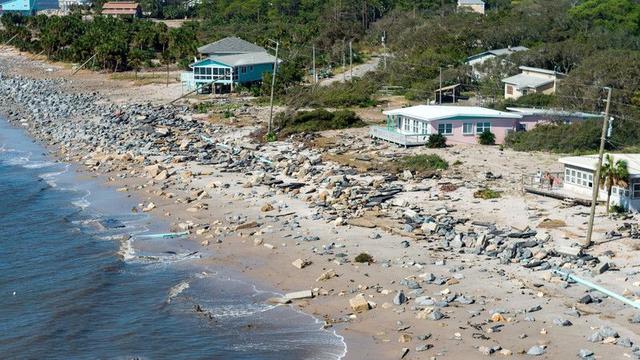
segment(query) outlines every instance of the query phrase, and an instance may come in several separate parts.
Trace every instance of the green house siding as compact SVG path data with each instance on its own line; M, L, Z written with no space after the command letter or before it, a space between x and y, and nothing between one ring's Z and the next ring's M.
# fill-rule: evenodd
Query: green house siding
M245 65L236 67L238 78L237 83L249 83L254 82L261 81L264 73L271 73L273 68L273 64L270 63L266 64L259 64Z
M263 64L254 64L238 66L233 67L210 59L204 59L191 65L193 72L193 78L196 83L208 83L215 82L219 84L229 84L233 81L233 83L243 84L261 81L264 73L272 73L273 64L269 63ZM233 72L233 78L231 76Z

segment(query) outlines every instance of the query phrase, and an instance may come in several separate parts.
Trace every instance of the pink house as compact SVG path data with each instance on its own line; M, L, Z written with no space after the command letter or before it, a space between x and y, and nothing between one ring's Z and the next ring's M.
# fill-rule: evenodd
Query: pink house
M439 133L447 136L447 144L474 144L478 142L478 135L485 131L493 132L497 144L501 144L509 132L516 131L523 116L517 113L499 111L480 107L464 106L420 105L386 111L384 113L387 117L386 127L371 127L370 136L405 146L421 145L425 144L431 134Z

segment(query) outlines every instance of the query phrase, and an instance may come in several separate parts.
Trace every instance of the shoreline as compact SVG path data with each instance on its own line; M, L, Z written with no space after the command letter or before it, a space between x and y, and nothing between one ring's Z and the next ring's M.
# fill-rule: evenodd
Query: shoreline
M121 202L125 196L125 202L135 206L136 200L139 194L133 193L115 196L116 190L103 176L85 170L77 163L69 163L56 158L47 146L0 116L0 126L5 124L38 149L35 151L46 151L36 155L43 158L44 162L32 164L34 160L30 157L24 159L25 164L19 163L13 165L31 169L55 167L63 167L63 171L52 173L44 173L39 176L47 182L52 189L77 193L78 197L69 202L78 209L82 219L78 229L84 236L104 238L105 232L110 233L108 228L94 232L88 228L98 223L102 219L117 219L129 215L133 218L125 222L126 227L121 230L115 228L116 234L107 235L105 239L113 243L117 251L110 256L119 258L131 267L159 264L175 267L174 272L185 271L190 275L168 289L166 304L171 303L185 291L199 276L204 279L211 277L217 282L230 281L252 289L256 295L262 293L275 295L275 289L269 289L268 284L259 283L234 269L220 267L217 263L213 268L207 263L200 260L200 256L215 257L211 254L203 253L204 248L188 237L182 237L167 239L144 240L149 234L166 232L169 228L168 218L164 216L131 213L129 208ZM294 307L273 311L287 318L288 311L300 315L299 321L307 318L316 325L319 333L327 331L327 336L333 336L345 350L336 359L343 358L346 353L345 339L334 331L323 330L321 320ZM207 310L195 310L179 316L189 316L195 319L210 316ZM276 304L261 310L266 313L280 306ZM301 331L308 332L312 329L291 329L290 332ZM214 318L228 315L213 313ZM189 296L201 297L205 294L196 295L192 292ZM195 258L188 255L195 252L199 253ZM200 303L196 302L194 306L201 307ZM114 202L113 197L119 201Z
M563 349L563 343L582 344L583 340L553 327L553 317L564 316L567 307L562 304L585 290L575 287L563 292L561 282L512 264L511 259L503 264L487 263L488 256L449 250L437 243L441 239L418 239L404 230L390 234L382 230L348 224L348 218L341 217L352 210L329 209L316 200L316 184L310 181L300 189L280 188L269 177L284 179L285 185L299 178L306 179L306 174L296 174L285 167L307 167L311 173L318 164L315 154L294 144L282 143L261 147L258 151L279 161L276 171L266 171L256 160L252 144L248 144L237 153L223 151L192 136L194 127L204 126L188 116L168 109L161 109L174 119L168 125L159 115L151 134L168 130L169 136L178 139L183 133L191 137L190 143L169 144L163 136L157 137L170 151L142 155L102 151L86 152L69 133L58 129L61 135L69 136L53 154L86 167L86 174L99 177L114 189L125 189L143 201L140 208L167 219L176 229L193 231L195 241L217 253L216 258L200 260L234 268L240 272L285 292L312 289L317 296L308 300L295 301L293 307L328 323L344 338L349 350L345 359L376 358L399 358L402 348L411 348L406 359L418 359L433 356L452 358L479 357L486 340L474 337L471 330L453 330L472 321L490 328L491 322L481 320L493 316L490 310L505 306L504 317L516 320L504 322L511 329L501 332L486 332L489 342L516 353L542 341L552 356L575 356L574 349ZM321 183L322 189L328 192L352 182L341 167L329 165L315 173L325 171L329 184ZM523 321L519 309L534 305L544 299L548 325ZM456 217L458 203L436 203L432 214L441 222L448 217ZM354 314L349 307L349 299L362 292L373 308L367 312ZM239 135L222 126L207 127L219 141L232 143ZM376 262L368 265L345 262L340 254L347 254L350 260L361 251L373 253ZM158 109L151 106L130 105L141 114L131 116L141 121ZM288 163L276 152L278 145L292 156L306 157L299 164ZM40 126L51 126L51 132L61 125L27 121L31 130L43 131ZM596 353L619 356L619 349L598 345ZM333 269L339 276L321 282L314 281L318 276ZM297 259L310 259L311 265L297 270L290 263ZM613 302L607 302L604 306L607 311L631 313ZM391 304L400 290L409 298L410 303ZM599 321L576 321L574 328L588 329ZM622 333L623 319L604 319L600 322L615 325ZM446 316L443 322L427 320L437 310ZM424 282L423 273L430 273L443 283ZM455 223L456 228L465 228L469 233L479 231L466 223ZM429 294L434 301L417 304L417 298ZM215 153L213 162L205 157L196 158L192 153L205 156L204 152ZM526 211L516 210L512 216L526 219ZM407 197L425 196L424 192L407 191ZM541 333L541 326L552 329L551 338ZM420 281L421 293L407 279ZM410 208L393 205L379 211ZM459 299L474 298L472 304L465 304ZM529 333L528 337L515 339L517 333ZM125 121L122 126L136 126L135 122ZM544 241L540 240L535 246L545 249ZM474 312L469 320L468 310L470 306ZM21 121L13 114L13 124Z

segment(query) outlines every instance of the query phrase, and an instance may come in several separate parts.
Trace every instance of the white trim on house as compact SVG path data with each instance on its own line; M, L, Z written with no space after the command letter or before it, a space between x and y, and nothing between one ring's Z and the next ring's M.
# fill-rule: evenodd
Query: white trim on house
M397 115L422 120L427 122L452 118L459 118L463 117L476 118L496 118L521 119L522 115L515 113L506 112L474 106L454 106L432 105L419 105L408 107L385 111L382 113L386 115Z

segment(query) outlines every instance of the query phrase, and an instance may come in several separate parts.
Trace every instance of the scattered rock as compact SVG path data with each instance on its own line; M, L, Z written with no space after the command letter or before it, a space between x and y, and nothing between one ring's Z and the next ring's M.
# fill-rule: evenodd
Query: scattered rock
M526 354L532 356L539 356L544 354L545 352L545 346L543 345L536 345L531 347L530 347Z
M366 311L370 309L369 303L365 298L363 294L358 294L353 298L349 300L350 305L353 311L358 313Z

